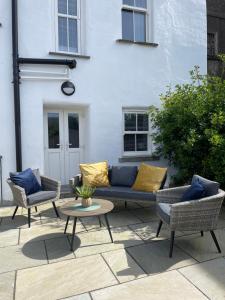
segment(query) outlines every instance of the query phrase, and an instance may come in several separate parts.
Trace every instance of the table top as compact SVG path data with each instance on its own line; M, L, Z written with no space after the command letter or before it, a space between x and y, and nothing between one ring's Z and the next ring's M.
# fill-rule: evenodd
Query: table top
M109 212L114 208L114 204L110 201L102 199L98 199L94 198L92 199L94 204L100 205L100 207L94 210L86 211L84 211L76 209L77 205L81 205L81 201L80 199L76 200L73 198L68 198L66 203L59 207L60 210L62 214L73 217L81 217L96 216L105 214Z

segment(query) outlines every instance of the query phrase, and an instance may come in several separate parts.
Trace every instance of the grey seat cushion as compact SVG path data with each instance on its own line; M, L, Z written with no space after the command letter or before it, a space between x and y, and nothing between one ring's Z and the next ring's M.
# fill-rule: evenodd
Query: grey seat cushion
M32 205L36 203L42 202L48 200L53 199L55 198L57 194L56 191L39 191L41 192L34 193L28 196L27 199L29 205Z
M171 205L166 203L158 203L157 206L157 212L159 216L162 220L168 224L170 223L170 217Z
M131 200L144 200L155 201L156 199L156 195L153 193L137 191L132 190L130 187L114 186L110 186L112 187L102 187L96 188L94 195L94 196L101 197L105 197L122 199Z
M192 179L192 184L197 181L201 183L203 186L205 190L205 194L204 197L207 197L212 196L218 194L219 190L219 183L214 181L212 181L198 175L194 175Z
M114 186L124 186L131 187L134 183L135 182L138 170L139 169L135 166L112 166L111 173L111 185Z

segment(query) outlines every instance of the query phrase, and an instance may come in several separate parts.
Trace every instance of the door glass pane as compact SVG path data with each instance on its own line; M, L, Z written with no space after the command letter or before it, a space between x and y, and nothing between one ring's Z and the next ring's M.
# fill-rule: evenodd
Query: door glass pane
M147 134L138 134L136 135L137 151L146 151L148 150L147 139Z
M67 0L58 0L58 13L67 14Z
M77 20L75 19L69 19L69 52L78 52L77 33Z
M135 35L135 41L141 42L145 42L146 40L146 33L145 14L143 13L136 13L135 11L134 15L134 19Z
M134 6L134 0L123 0L123 4L125 5Z
M149 130L148 121L148 115L146 114L138 114L137 125L138 123L138 129L136 130L141 131L147 131Z
M135 134L125 134L124 137L124 151L135 151Z
M147 0L135 0L135 5L136 7L147 8Z
M132 113L126 113L125 116L125 131L136 131L136 114Z
M69 148L79 148L79 118L78 114L74 113L69 113L68 116L68 127L69 133L68 131L69 137Z
M68 14L70 15L77 16L77 0L68 0Z
M133 19L133 12L131 11L126 10L122 10L122 38L128 40L134 40L134 36Z
M68 51L68 46L67 29L67 18L61 17L59 17L58 20L58 34L59 46L59 50L62 51Z
M57 149L60 147L59 142L59 113L48 113L48 144L50 149Z

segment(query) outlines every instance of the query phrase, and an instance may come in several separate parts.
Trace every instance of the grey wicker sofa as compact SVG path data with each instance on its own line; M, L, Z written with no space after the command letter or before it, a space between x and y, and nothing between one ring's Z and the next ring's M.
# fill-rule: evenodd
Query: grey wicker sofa
M97 187L95 191L93 196L97 198L98 197L110 200L120 200L125 202L125 206L126 208L128 202L139 202L137 201L147 202L151 201L155 202L156 200L156 193L150 192L145 192L133 190L130 186L114 186L110 185L109 187ZM81 186L82 184L82 178L81 173L70 179L70 185L72 189L77 186ZM167 174L166 174L162 182L160 189L163 189L164 186L167 178ZM110 174L111 168L109 170L109 179L111 185L111 178Z
M60 217L59 216L55 203L60 197L61 182L60 184L60 182L50 178L43 176L39 176L38 180L40 180L42 188L42 191L27 196L23 188L15 184L9 179L7 179L7 183L8 183L11 189L13 196L13 201L16 206L15 210L12 217L13 220L15 216L19 206L27 209L28 211L28 226L30 227L31 212L31 208L35 207L35 208L37 212L37 206L50 202L52 202L53 206L54 209L57 217ZM33 170L33 172L35 171L37 170Z
M209 187L204 198L196 200L180 202L185 191L186 191L190 185L162 190L157 192L157 213L160 219L156 236L158 237L163 223L166 223L169 227L171 232L171 236L169 257L172 257L175 231L199 231L203 237L203 231L210 231L212 237L219 253L221 251L214 232L217 227L218 218L225 194L223 190L219 189L219 183L211 181L197 175L194 175L192 181L199 179L203 181Z

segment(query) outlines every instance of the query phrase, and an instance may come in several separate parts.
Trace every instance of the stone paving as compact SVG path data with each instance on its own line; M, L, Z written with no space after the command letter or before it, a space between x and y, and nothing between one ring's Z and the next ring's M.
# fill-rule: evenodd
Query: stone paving
M74 252L69 251L70 234L72 227L71 222L68 227L68 234L64 235L65 218L57 219L50 204L38 207L38 212L33 211L31 229L27 225L26 210L19 209L15 219L11 220L14 207L0 207L0 300L16 300L40 299L45 300L57 299L80 300L142 300L186 299L190 300L211 299L225 299L225 208L222 209L217 230L215 231L222 249L222 254L218 253L209 234L205 233L203 238L200 233L188 232L177 232L172 260L168 257L169 245L169 230L164 224L159 238L155 237L158 222L154 204L130 204L126 210L122 202L117 202L114 211L108 216L114 240L112 244L105 226L100 228L97 218L83 218L77 224ZM62 205L67 199L58 201L57 206Z

